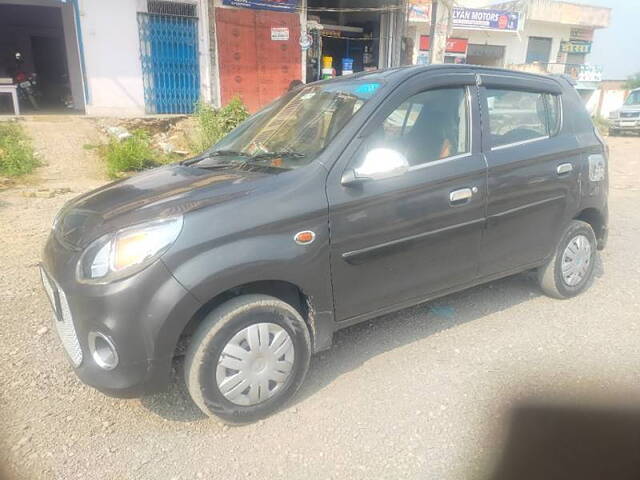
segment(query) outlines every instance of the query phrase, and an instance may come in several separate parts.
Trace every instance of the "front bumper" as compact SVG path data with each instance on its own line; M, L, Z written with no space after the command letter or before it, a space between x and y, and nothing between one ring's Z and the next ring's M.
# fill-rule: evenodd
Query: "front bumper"
M53 235L47 242L41 267L44 271L44 283L54 311L54 321L58 330L75 372L83 382L109 395L120 397L133 397L161 390L168 382L172 358L178 338L187 322L197 311L201 305L171 274L161 261L157 261L142 271L128 278L105 285L89 285L76 282L75 271L80 252L71 251L60 244ZM119 360L117 366L109 371L102 368L95 362L89 349L89 334L97 332L108 337L116 348ZM47 277L52 288L46 285Z
M640 118L630 118L626 119L622 118L618 118L611 121L611 128L616 130L623 131L632 131L636 132L640 131Z

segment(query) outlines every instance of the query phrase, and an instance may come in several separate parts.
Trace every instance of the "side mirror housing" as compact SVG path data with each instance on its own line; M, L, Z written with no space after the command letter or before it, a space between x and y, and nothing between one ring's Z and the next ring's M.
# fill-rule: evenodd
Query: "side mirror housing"
M374 148L367 153L361 165L353 169L349 169L343 174L341 184L348 185L370 180L379 180L396 177L405 174L409 169L409 164L405 156L399 152L395 150L387 148Z

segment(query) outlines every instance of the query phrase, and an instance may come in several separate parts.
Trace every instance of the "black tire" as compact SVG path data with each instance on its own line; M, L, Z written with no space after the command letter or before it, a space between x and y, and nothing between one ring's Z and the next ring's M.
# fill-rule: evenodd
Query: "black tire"
M576 296L585 290L592 283L595 265L597 246L597 242L593 229L588 223L574 219L569 225L560 240L552 258L543 266L538 269L538 281L543 292L549 296L560 299L564 299ZM590 259L588 269L582 279L575 285L570 285L566 283L562 274L562 255L570 241L580 235L586 237L590 245Z
M290 305L276 298L265 295L252 294L239 296L228 301L213 310L203 321L196 331L187 350L185 361L185 378L188 390L194 402L208 416L217 417L227 423L237 424L250 423L273 413L285 404L297 391L303 382L309 366L311 351L311 343L309 331L304 320L298 311ZM244 406L233 403L224 396L218 387L216 379L216 371L219 357L231 338L246 327L261 322L275 323L288 333L293 344L294 352L294 359L290 374L282 386L272 397L254 405Z

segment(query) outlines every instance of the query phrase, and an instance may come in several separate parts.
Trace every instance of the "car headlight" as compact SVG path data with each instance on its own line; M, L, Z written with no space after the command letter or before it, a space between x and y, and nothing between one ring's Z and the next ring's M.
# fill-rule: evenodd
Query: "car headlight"
M183 216L150 222L122 229L114 233L108 234L96 240L87 247L78 261L77 276L79 281L87 283L106 283L129 276L140 271L155 261L173 244L182 230L183 222Z

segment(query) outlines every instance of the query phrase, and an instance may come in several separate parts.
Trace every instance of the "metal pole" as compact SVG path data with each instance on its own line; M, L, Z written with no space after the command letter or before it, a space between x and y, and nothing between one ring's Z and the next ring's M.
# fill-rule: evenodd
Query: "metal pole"
M429 63L430 64L434 64L434 51L436 31L437 20L438 4L438 0L432 0L431 15L430 38Z

